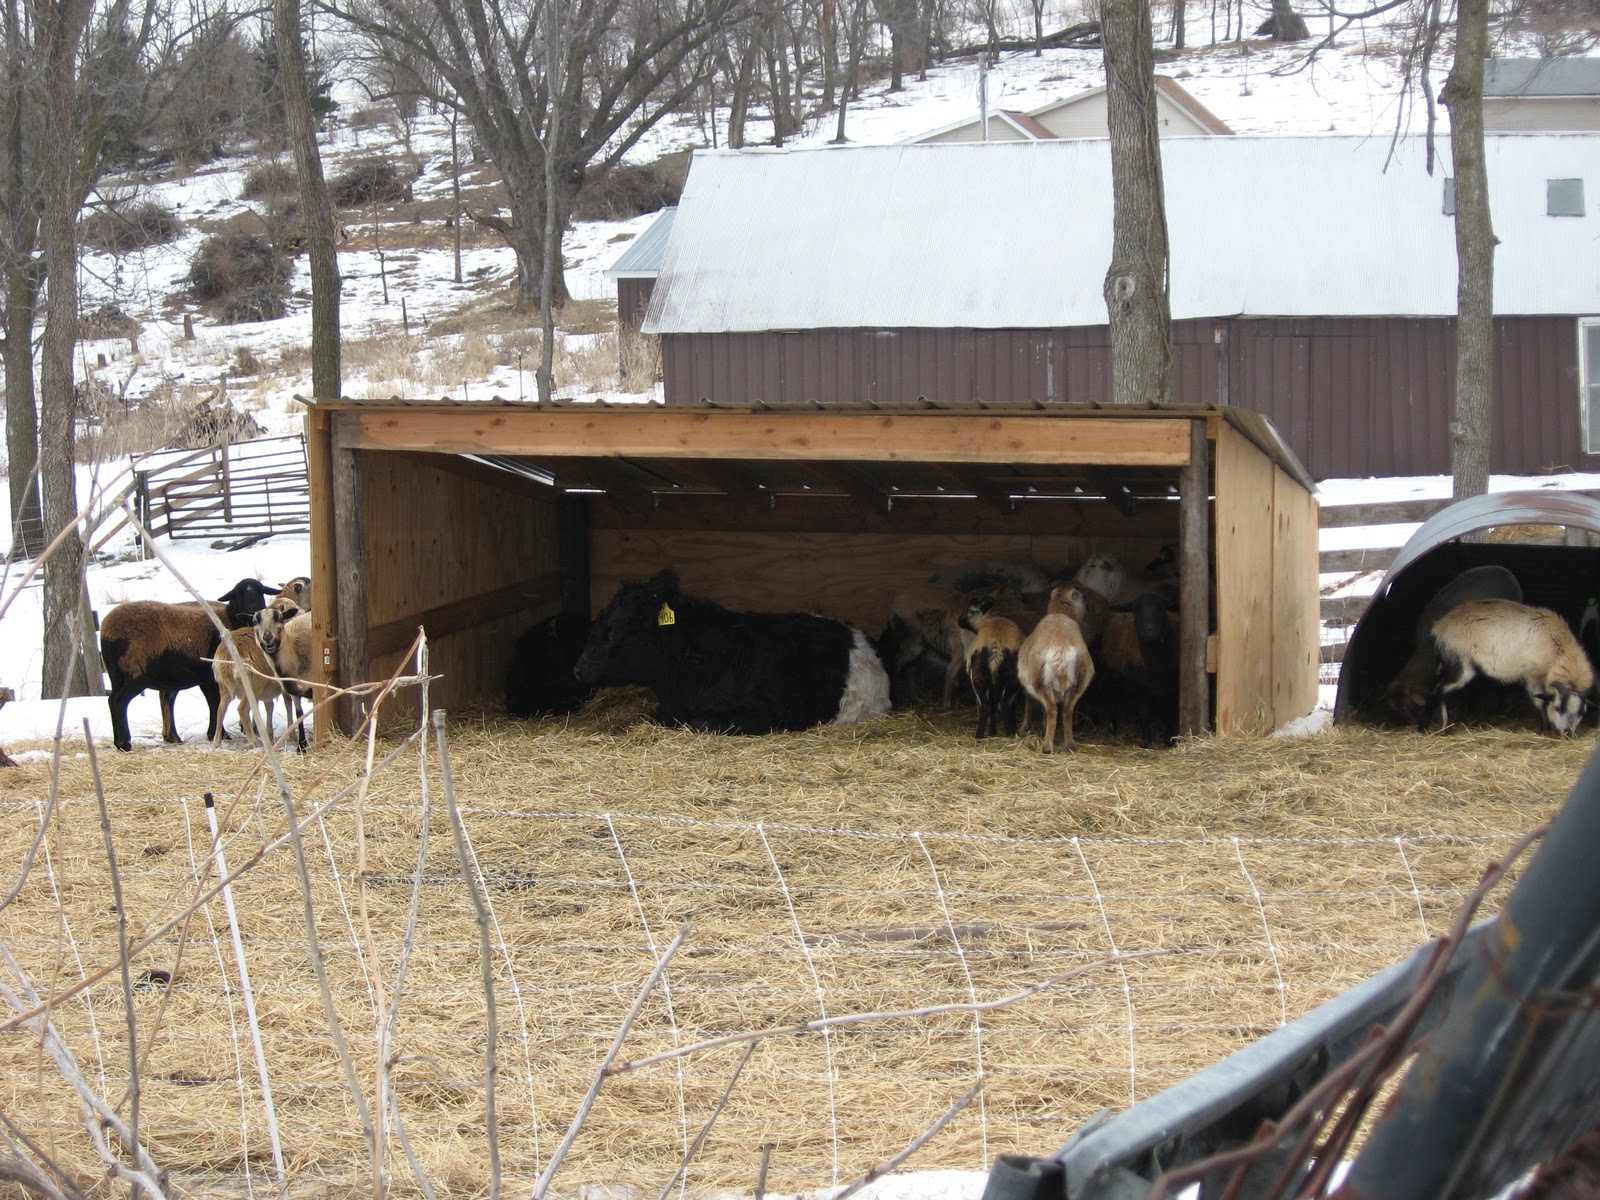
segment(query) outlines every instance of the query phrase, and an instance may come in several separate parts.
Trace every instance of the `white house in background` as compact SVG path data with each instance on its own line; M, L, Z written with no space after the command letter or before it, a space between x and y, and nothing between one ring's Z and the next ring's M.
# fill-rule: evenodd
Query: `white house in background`
M1494 131L1600 131L1600 58L1566 57L1541 59L1488 59L1484 67L1483 112L1486 129Z
M1106 90L1103 85L1025 112L997 109L988 115L988 138L983 137L981 120L975 116L908 140L913 144L1024 141L1059 139L1104 138L1109 136ZM1161 137L1222 136L1234 132L1171 77L1158 75L1155 80Z

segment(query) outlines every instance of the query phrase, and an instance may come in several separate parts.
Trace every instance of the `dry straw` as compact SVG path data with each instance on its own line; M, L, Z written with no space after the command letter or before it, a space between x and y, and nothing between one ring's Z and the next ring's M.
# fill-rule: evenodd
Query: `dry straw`
M1085 731L1077 754L1044 759L1031 742L972 741L969 714L903 713L864 727L746 739L654 727L647 696L616 691L573 719L520 724L487 711L449 714L450 801L426 738L334 740L307 758L191 743L98 757L124 909L115 911L91 762L65 748L53 814L48 760L0 774L0 860L19 870L51 813L33 868L0 916L9 994L56 996L48 1015L90 1089L114 1103L130 1091L129 1027L140 1057L138 1132L151 1162L199 1194L277 1194L244 1006L220 898L193 905L216 881L201 796L214 792L292 1194L485 1195L492 1175L485 1065L494 1069L494 1123L507 1193L530 1193L596 1082L592 1106L549 1184L553 1196L601 1182L663 1192L680 1171L686 1189L751 1188L769 1145L772 1191L847 1185L927 1137L908 1166L982 1169L999 1152L1049 1152L1092 1112L1152 1093L1317 1004L1443 930L1487 863L1555 811L1589 753L1594 734L1557 742L1523 727L1424 737L1403 731L1339 730L1307 739L1201 739L1161 753ZM105 1178L73 1090L33 1033L14 1020L0 1047L0 1109L82 1188ZM676 931L693 929L639 1009L602 1081L608 1050ZM815 1021L913 1013L695 1049L695 1044ZM302 823L303 873L285 839L286 795ZM325 1004L345 1037L358 1099L346 1081ZM118 948L122 920L132 947L127 1010Z

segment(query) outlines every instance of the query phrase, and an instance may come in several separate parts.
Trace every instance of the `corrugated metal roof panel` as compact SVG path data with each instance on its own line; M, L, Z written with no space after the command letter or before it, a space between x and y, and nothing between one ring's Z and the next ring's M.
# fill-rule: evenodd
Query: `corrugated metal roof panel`
M659 273L676 212L676 206L668 206L661 209L652 224L636 237L605 273L609 278L655 278Z
M830 328L1041 328L1104 325L1102 286L1112 247L1110 161L1106 140L700 152L695 156L644 329L655 334ZM1162 148L1171 247L1171 306L1174 319L1232 316L1441 316L1456 311L1454 223L1443 211L1443 168L1428 176L1422 138L1404 138L1391 150L1389 139L1237 137L1164 140ZM1492 135L1488 149L1496 254L1496 312L1522 315L1600 313L1600 277L1592 251L1600 235L1600 203L1581 219L1545 216L1545 180L1588 175L1599 192L1600 134Z

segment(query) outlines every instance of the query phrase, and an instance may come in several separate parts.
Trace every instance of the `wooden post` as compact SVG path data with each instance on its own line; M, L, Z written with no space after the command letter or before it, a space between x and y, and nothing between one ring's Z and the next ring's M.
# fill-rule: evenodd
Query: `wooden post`
M557 501L557 532L559 567L561 582L561 607L563 612L579 613L588 620L593 614L589 549L588 499L564 494Z
M345 448L341 434L349 416L345 414L334 414L334 445L332 450L334 551L337 564L335 585L338 656L337 683L344 687L369 682L368 628L369 616L365 565L364 512L361 451ZM353 734L370 710L370 698L344 697L338 705L337 724L348 735Z
M1210 495L1209 490L1210 450L1205 419L1191 421L1191 458L1180 474L1179 547L1180 573L1180 683L1179 732L1186 735L1205 733L1210 725L1209 687L1206 666L1206 645L1209 634L1209 608L1211 585L1209 550Z

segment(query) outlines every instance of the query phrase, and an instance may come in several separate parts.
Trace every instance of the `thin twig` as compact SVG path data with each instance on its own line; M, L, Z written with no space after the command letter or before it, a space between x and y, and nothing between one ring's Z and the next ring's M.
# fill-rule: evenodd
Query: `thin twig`
M132 985L126 911L103 784L91 735L89 721L85 718L83 726L100 821L100 825L117 919L118 949L122 991L127 1028L130 1077L126 1093L129 1104L129 1136L134 1145L138 1146L141 1095L137 1021ZM134 1195L137 1200L138 1189L135 1185Z
M985 1080L981 1075L946 1111L943 1115L891 1159L867 1172L858 1180L839 1191L831 1200L844 1200L903 1163L918 1151L960 1113L983 1088Z
M613 1073L611 1067L636 1019L674 956L684 943L692 926L686 922L665 950L644 982L633 1004L618 1027L610 1047L597 1068L590 1085L562 1140L535 1186L532 1200L543 1200L555 1174L587 1119L605 1079Z
M420 1189L426 1200L438 1200L437 1194L422 1164L415 1153L407 1136L398 1103L397 1096L391 1091L388 1096L390 1115L398 1141Z
M751 1042L747 1046L731 1074L725 1088L695 1137L681 1158L677 1169L659 1193L657 1200L665 1200L683 1176L703 1145L713 1125L728 1101L739 1078L759 1043Z
M982 1013L1006 1008L1094 970L1138 960L1195 952L1194 948L1178 947L1129 952L1105 957L1043 980L1017 992L988 1001L942 1004L913 1009L858 1013L818 1019L798 1024L727 1034L642 1058L615 1064L607 1069L607 1074L618 1075L682 1057L726 1046L773 1037L809 1034L837 1027L879 1021L898 1021L952 1013Z
M489 1199L499 1200L501 1181L501 1163L495 1102L498 1032L492 949L487 908L473 863L467 849L465 827L456 800L443 710L436 710L432 715L444 794L456 851L478 929L481 973L486 1007L486 1045L484 1071L486 1139L490 1160Z

